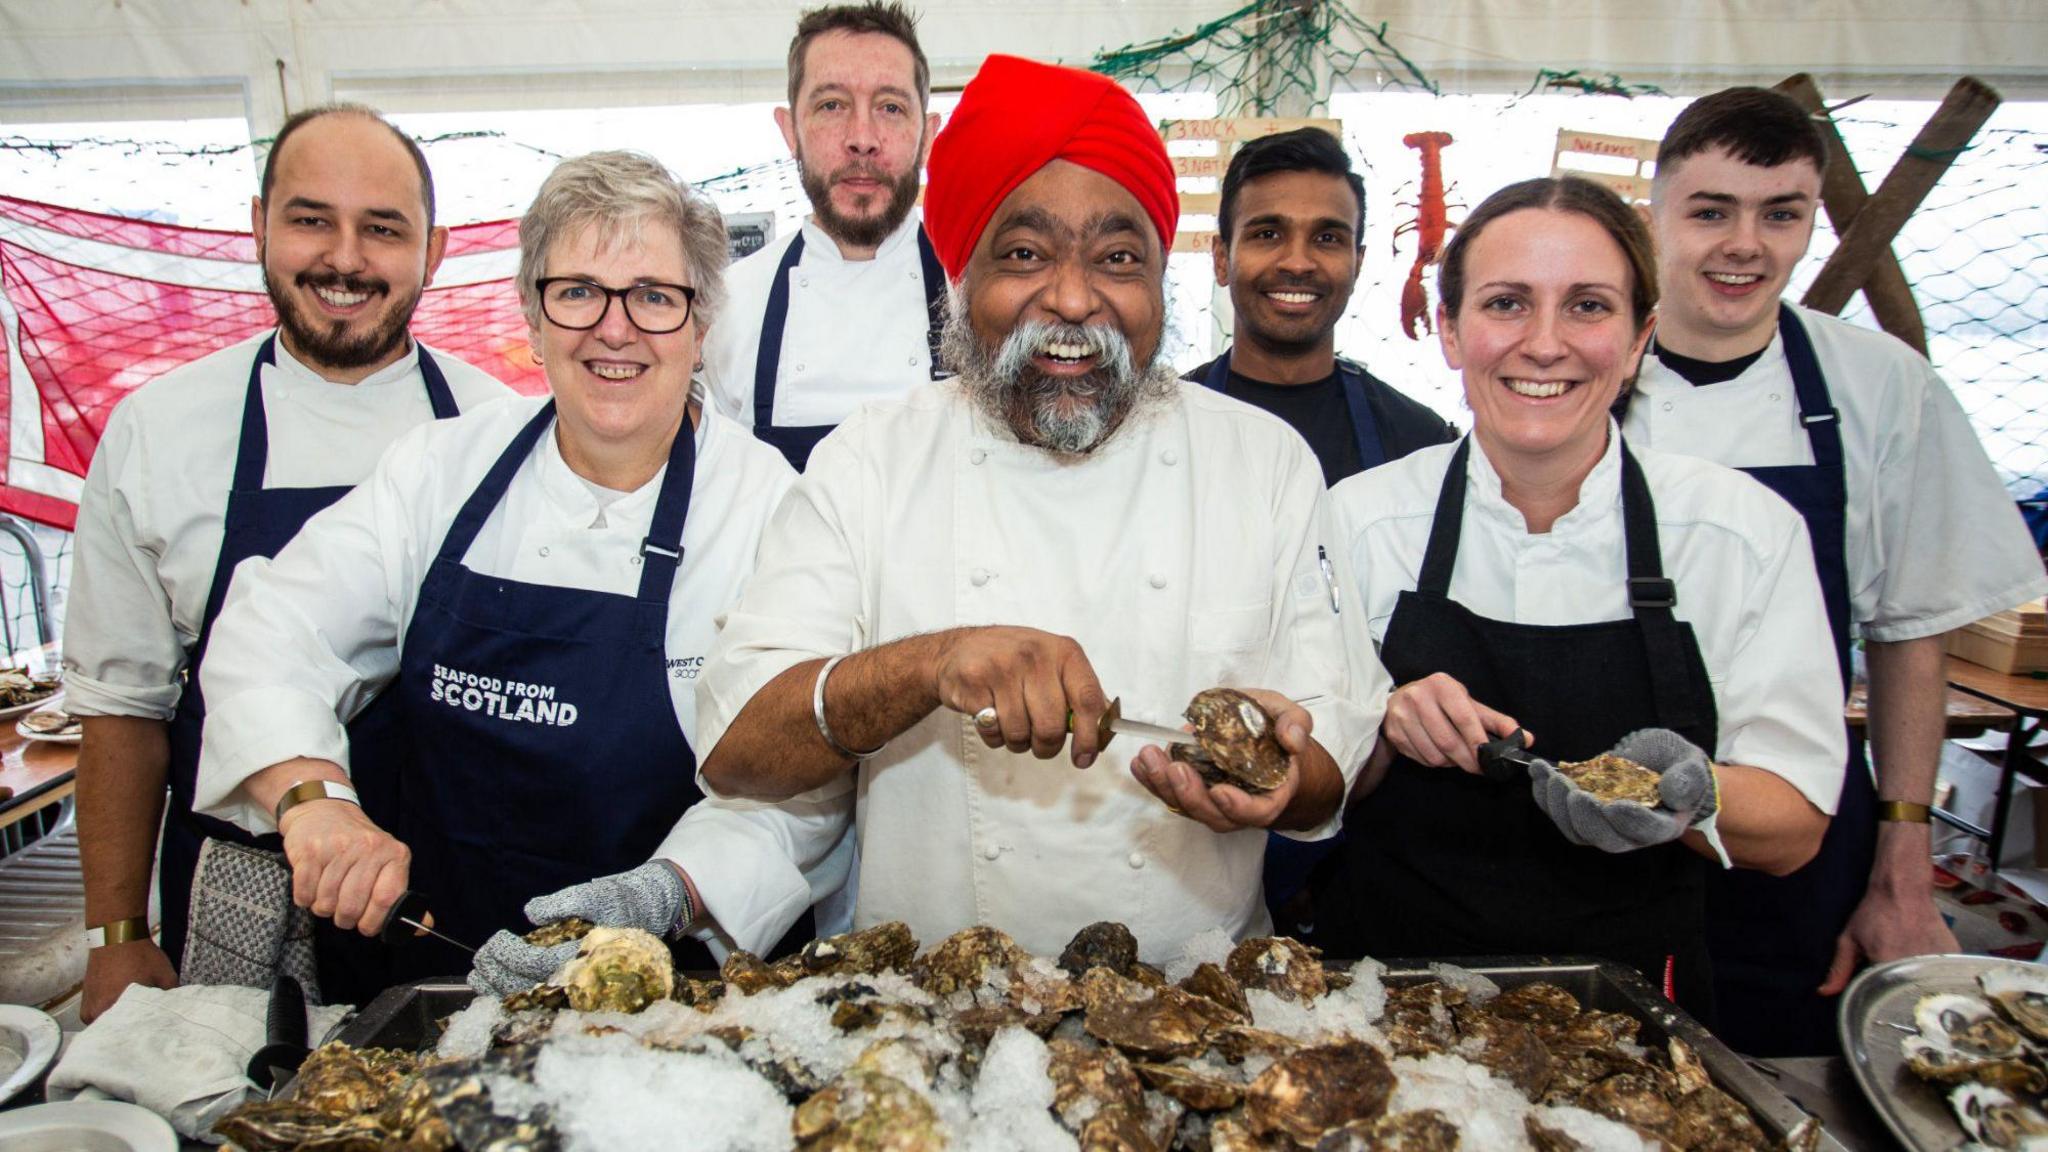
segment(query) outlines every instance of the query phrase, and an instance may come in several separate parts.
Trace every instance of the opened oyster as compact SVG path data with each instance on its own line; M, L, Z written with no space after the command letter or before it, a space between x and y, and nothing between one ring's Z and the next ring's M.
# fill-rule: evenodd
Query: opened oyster
M1210 784L1230 783L1251 793L1269 792L1287 779L1289 754L1279 745L1270 715L1247 694L1227 688L1214 688L1198 693L1183 712L1200 744L1198 748L1178 743L1172 749L1171 758L1190 764Z
M1321 962L1319 950L1288 937L1249 937L1237 944L1228 956L1225 967L1228 975L1246 989L1259 988L1289 1000L1306 1003L1330 990L1329 975Z
M1558 773L1578 788L1605 802L1631 802L1653 807L1660 803L1659 774L1633 761L1610 754L1603 754L1587 761L1562 763L1556 766Z
M2031 965L2028 969L1998 967L1979 975L1978 982L1987 999L2023 1032L2036 1041L2048 1042L2048 973Z
M1971 1138L1987 1148L2003 1150L2033 1150L2048 1146L2048 1115L1997 1088L1978 1084L1964 1084L1949 1095L1950 1104L1961 1125Z
M593 928L582 938L578 953L551 977L549 982L565 988L570 1007L579 1011L612 1011L635 1014L657 1000L668 999L673 992L675 976L671 955L663 940L638 928Z

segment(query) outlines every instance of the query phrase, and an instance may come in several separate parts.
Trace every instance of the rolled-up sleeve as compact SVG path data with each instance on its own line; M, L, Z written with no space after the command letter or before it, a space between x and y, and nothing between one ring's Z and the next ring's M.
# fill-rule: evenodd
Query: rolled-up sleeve
M1369 642L1360 651L1347 650L1338 579L1327 531L1330 518L1320 473L1304 445L1305 464L1291 468L1283 480L1275 520L1276 539L1282 543L1275 561L1275 609L1269 666L1278 677L1275 689L1300 702L1313 719L1312 733L1339 766L1347 795L1374 743L1391 684ZM1312 829L1281 833L1295 840L1321 840L1334 835L1341 826L1342 803L1329 820Z
M242 800L238 788L252 774L294 757L314 757L349 767L346 724L396 676L399 639L421 580L419 531L409 497L424 490L424 427L398 441L366 482L311 520L274 560L250 559L239 569L214 630L201 676L208 707L194 806L196 811L230 820L257 832L272 828L271 815Z
M1716 759L1766 770L1794 785L1821 813L1834 814L1848 752L1842 709L1844 691L1805 524L1787 509L1777 509L1778 530L1765 537L1770 551L1759 553L1757 569L1742 601L1742 624L1731 656L1720 674L1715 696L1720 728Z
M700 741L698 785L711 795L700 768L744 707L762 687L798 663L853 651L867 642L858 545L863 538L860 453L855 450L867 429L864 415L856 415L820 442L807 467L778 506L763 535L756 566L735 606L726 614L697 688L697 717Z
M152 487L145 479L144 446L137 434L128 406L115 408L89 470L76 521L64 657L67 711L79 716L122 716L169 720L177 708L186 645L175 627L171 600L158 572L165 542L150 528Z

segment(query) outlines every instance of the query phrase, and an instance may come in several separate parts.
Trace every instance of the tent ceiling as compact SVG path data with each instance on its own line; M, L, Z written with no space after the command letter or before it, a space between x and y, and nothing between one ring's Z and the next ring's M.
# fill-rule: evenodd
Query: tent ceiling
M247 114L259 135L272 130L286 109L333 98L362 99L395 111L511 109L779 99L783 58L799 4L781 0L350 0L0 0L0 123ZM1976 74L2015 99L2048 99L2048 4L2027 0L1597 0L1565 6L1546 0L1392 0L1359 6L1367 20L1387 22L1389 39L1449 91L1521 90L1541 67L1578 68L1681 92L1811 70L1829 92L1936 97L1960 74ZM994 48L1080 63L1097 51L1190 29L1229 10L1229 0L929 0L921 5L923 38L940 83L962 80ZM1345 86L1371 87L1372 77L1352 76Z

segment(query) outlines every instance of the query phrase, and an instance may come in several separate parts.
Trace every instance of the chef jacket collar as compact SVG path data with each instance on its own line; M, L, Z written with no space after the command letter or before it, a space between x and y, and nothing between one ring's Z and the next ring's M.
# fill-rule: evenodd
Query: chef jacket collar
M837 244L815 221L814 217L806 217L802 227L805 245L799 265L865 263L867 261L848 261L843 258ZM916 234L922 222L921 209L914 207L904 221L878 246L874 259L881 260L891 256L906 243L914 245Z
M969 425L968 441L972 445L998 447L1010 456L1043 460L1048 468L1068 466L1072 461L1036 446L1023 443L1006 422L993 419L982 408L975 398L967 394L965 385L956 377L936 386L955 390L959 404L965 409ZM1183 401L1178 393L1163 398L1144 396L1138 406L1112 434L1108 440L1084 457L1083 461L1118 454L1147 437L1150 425L1178 412Z
M1555 522L1546 538L1561 544L1574 542L1599 527L1608 516L1617 515L1620 507L1620 429L1610 416L1606 449L1582 483L1577 504ZM1476 450L1468 454L1468 509L1525 536L1529 534L1527 523L1520 511L1504 499L1501 478L1475 437Z
M310 366L298 360L290 353L280 335L275 344L276 368L301 381L339 387L372 388L404 379L416 373L418 368L419 347L416 341L409 338L407 352L392 363L351 385L330 380Z
M603 501L590 483L573 471L562 456L556 436L559 426L558 422L534 447L538 476L547 505L561 510L565 520L582 525L591 524L602 509L607 526L616 528L635 524L640 531L651 520L653 505L658 496L666 470L666 464L637 490ZM694 435L697 459L703 459L707 433L714 419L706 408L700 416Z

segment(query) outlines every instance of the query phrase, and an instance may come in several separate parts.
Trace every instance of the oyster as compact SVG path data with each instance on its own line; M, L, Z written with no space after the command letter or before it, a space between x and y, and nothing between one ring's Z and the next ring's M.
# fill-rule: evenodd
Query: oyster
M1077 1143L1081 1152L1161 1152L1163 1147L1151 1130L1148 1113L1141 1107L1117 1105L1105 1108L1088 1119L1077 1134Z
M2018 1057L2025 1052L2025 1040L2013 1027L2004 1022L1989 1003L1974 997L1956 994L1937 994L1921 998L1915 1005L1914 1018L1921 1037L1933 1045L1951 1050L1961 1056L1980 1059L2000 1059Z
M2048 1087L2048 1074L2029 1062L2014 1056L1994 1057L1970 1055L1915 1034L1904 1039L1901 1046L1908 1067L1917 1076L1936 1083L1957 1084L1973 1082L2037 1095Z
M1574 786L1605 802L1627 801L1653 807L1660 803L1659 774L1633 761L1610 754L1602 754L1590 760L1557 764L1556 771Z
M1214 1052L1230 1063L1241 1063L1253 1056L1263 1056L1270 1059L1278 1059L1303 1046L1303 1042L1287 1035L1243 1025L1224 1025L1210 1030L1208 1038Z
M543 948L549 948L565 943L581 940L595 926L591 921L578 917L571 917L542 925L525 934L523 938L526 943Z
M1381 1025L1395 1056L1415 1057L1444 1052L1457 1042L1457 1036L1451 1013L1452 1006L1464 1002L1464 993L1438 981L1427 981L1416 985L1388 990L1388 1000Z
M1140 1062L1135 1065L1137 1072L1149 1086L1194 1110L1204 1112L1218 1112L1234 1107L1242 1100L1246 1087L1246 1083L1182 1064Z
M1683 1148L1695 1150L1722 1149L1761 1149L1769 1147L1771 1142L1745 1106L1708 1083L1695 1089L1673 1102L1674 1120L1670 1133L1671 1141Z
M810 941L803 946L798 955L798 961L804 973L815 975L855 973L871 975L890 970L903 971L916 954L918 943L905 923L898 921L889 921L855 932Z
M953 934L913 962L912 973L919 986L935 996L945 996L960 990L974 991L986 982L991 972L998 969L1014 969L1030 960L1029 954L1003 931L987 925L977 925Z
M2026 970L2006 967L1996 968L1979 975L1978 982L1987 999L2024 1033L2036 1041L2048 1041L2048 971L2030 965Z
M803 974L788 966L770 965L754 954L745 950L734 950L721 966L720 975L722 981L732 989L749 996L770 989L788 987Z
M580 1011L609 1011L637 1013L654 1001L668 998L674 990L675 975L671 956L663 940L641 929L597 927L582 938L577 955L562 966L549 981L566 989L570 1007Z
M1242 986L1226 972L1212 963L1203 962L1178 985L1182 990L1209 1000L1237 1015L1247 1024L1252 1020L1252 1012Z
M2004 1150L2036 1149L2048 1145L2048 1117L2031 1105L2019 1101L1998 1088L1966 1083L1949 1094L1949 1102L1959 1122L1972 1139L1989 1148Z
M1198 693L1183 712L1199 742L1199 747L1175 744L1170 757L1191 765L1210 784L1230 783L1254 794L1271 791L1286 780L1289 757L1276 738L1271 717L1249 695L1229 688L1214 688Z
M1135 937L1125 925L1109 920L1088 925L1075 934L1059 957L1058 966L1076 978L1085 974L1091 967L1105 967L1121 976L1133 976L1138 960L1138 946Z
M19 722L20 727L44 736L73 735L82 732L82 721L59 708L45 708L25 715Z
M1456 1125L1436 1109L1420 1109L1415 1111L1386 1115L1372 1121L1354 1121L1328 1133L1315 1145L1315 1152L1455 1152L1460 1146L1460 1132Z
M1476 1006L1464 1005L1452 1011L1460 1036L1457 1052L1506 1079L1532 1101L1540 1100L1552 1077L1552 1059L1549 1051L1528 1024L1495 1016Z
M1049 1042L1048 1076L1054 1083L1053 1113L1069 1130L1078 1132L1088 1119L1105 1109L1120 1108L1135 1111L1142 1107L1143 1087L1130 1061L1114 1048L1088 1040L1056 1038Z
M1647 1074L1624 1072L1601 1080L1580 1093L1576 1104L1580 1107L1660 1137L1667 1137L1677 1122L1677 1114L1658 1082Z
M1305 1003L1328 992L1330 985L1317 949L1287 937L1250 937L1238 943L1227 957L1226 970L1244 989L1259 988L1289 1000Z
M1246 1092L1245 1115L1252 1132L1268 1136L1279 1135L1310 1147L1327 1132L1353 1121L1375 1119L1385 1112L1396 1079L1384 1055L1356 1039L1303 1048L1274 1063L1254 1080Z
M797 1148L822 1152L937 1152L947 1145L934 1109L921 1093L893 1076L854 1067L826 1085L796 1108L791 1124Z
M1206 1000L1172 987L1150 988L1100 968L1091 970L1080 984L1086 1010L1083 1024L1087 1033L1130 1054L1161 1060L1198 1054L1206 1045L1206 1036L1213 1027L1233 1023L1226 1010Z
M1582 1008L1578 1000L1566 990L1548 982L1536 981L1503 991L1487 1002L1487 1010L1494 1016L1527 1024L1542 1032L1561 1030L1581 1015Z
M298 1103L330 1117L344 1117L376 1111L399 1084L417 1071L417 1059L408 1053L385 1049L360 1049L338 1042L323 1045L305 1058L293 1083L292 1098Z

